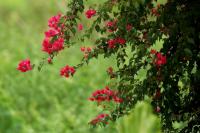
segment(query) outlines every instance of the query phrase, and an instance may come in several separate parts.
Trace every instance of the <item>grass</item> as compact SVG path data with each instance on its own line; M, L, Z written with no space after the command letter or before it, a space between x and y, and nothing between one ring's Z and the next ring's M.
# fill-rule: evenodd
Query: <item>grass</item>
M27 73L21 73L16 70L18 62L23 59L30 58L34 63L38 63L45 54L41 50L41 43L44 36L43 33L47 28L47 21L50 16L57 14L58 11L64 11L66 6L63 1L59 1L53 0L49 1L29 0L0 0L0 20L0 41L1 39L0 50L1 63L0 72L0 132L3 133L99 133L103 132L112 133L116 133L116 129L112 125L106 128L101 128L93 129L88 126L88 121L97 115L100 111L95 104L88 101L87 98L89 97L93 90L104 87L107 83L108 79L105 71L108 66L112 65L112 61L101 58L98 60L92 60L90 64L78 70L74 77L67 80L59 76L59 72L60 68L67 64L74 65L80 61L82 56L81 52L78 50L81 44L71 49L68 49L62 52L56 59L53 65L45 66L41 72L34 71ZM90 44L93 42L85 42L85 44Z

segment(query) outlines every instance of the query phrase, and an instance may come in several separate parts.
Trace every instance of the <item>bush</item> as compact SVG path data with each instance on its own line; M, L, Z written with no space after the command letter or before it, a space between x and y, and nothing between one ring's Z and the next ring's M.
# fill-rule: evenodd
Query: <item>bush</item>
M198 95L200 94L200 40L200 11L199 13L200 2L193 0L170 0L166 1L138 0L130 0L126 1L120 0L109 0L103 4L93 7L85 7L83 0L72 0L68 6L70 9L65 15L59 14L49 19L48 26L51 28L45 34L45 38L42 45L42 50L48 54L48 58L44 58L38 66L39 71L44 64L51 64L55 56L65 49L75 45L74 36L78 36L81 42L88 38L96 39L93 47L81 47L81 51L85 54L79 65L73 66L66 65L60 70L60 75L67 78L74 75L81 66L88 64L91 59L96 58L102 55L106 58L115 57L117 66L115 70L111 67L106 71L112 80L112 86L106 86L105 88L95 91L89 99L94 102L103 107L104 113L99 115L89 123L94 126L99 125L107 125L109 121L113 121L122 116L130 113L137 101L143 100L146 95L152 99L151 104L154 109L154 113L161 117L163 132L198 132L200 125L200 99ZM31 70L36 65L31 65L29 60L25 60L19 63L18 70L25 72ZM85 15L89 22L92 22L89 28L81 23L81 15ZM145 78L140 78L140 75L144 75ZM93 36L97 31L98 36ZM183 123L181 127L176 125Z

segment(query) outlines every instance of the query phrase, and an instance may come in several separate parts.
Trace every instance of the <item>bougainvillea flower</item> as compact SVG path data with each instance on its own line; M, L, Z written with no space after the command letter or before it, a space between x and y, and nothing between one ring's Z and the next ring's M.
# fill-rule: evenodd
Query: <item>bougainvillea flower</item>
M82 31L83 29L83 24L78 24L78 31Z
M109 32L112 32L117 30L117 20L113 20L115 21L109 21L106 23L106 27L107 27Z
M85 46L84 46L79 49L83 52L85 52L86 48Z
M61 14L58 14L58 15L51 17L48 21L48 26L51 28L57 29L61 16Z
M116 39L117 43L118 43L122 45L124 45L126 42L126 40L120 37L119 37Z
M106 27L111 28L112 28L116 26L116 21L109 21L106 23Z
M126 26L126 30L128 31L132 30L132 25L128 24Z
M52 64L52 58L49 57L47 60L49 64Z
M43 41L43 45L42 43L43 48L42 49L43 51L49 53L47 54L52 54L54 52L58 52L64 49L64 39L63 38L59 38L52 43L50 42L50 38L48 38L46 37Z
M46 52L50 54L53 52L52 48L52 44L50 43L50 39L46 37L43 41L42 46L42 51Z
M107 124L108 124L108 122L109 118L110 118L108 114L99 114L98 116L89 122L89 124L95 125L100 123Z
M167 60L166 62L166 56L164 56L160 53L158 53L156 54L156 58L155 62L157 66L160 66L166 64Z
M123 101L123 99L116 96L114 96L113 99L116 103L122 103Z
M48 37L53 37L59 34L60 31L55 29L49 29L49 30L45 32L45 36Z
M150 53L152 54L156 54L157 52L155 49L151 49Z
M116 39L111 39L107 41L108 47L108 48L112 48L110 49L117 47L115 46L117 42Z
M17 70L21 71L22 72L26 72L32 70L32 68L31 63L29 59L24 60L20 61L20 63L18 65Z
M87 51L89 54L92 50L92 48L88 47L87 46Z
M96 10L92 9L90 9L86 11L85 14L88 19L89 19L96 14Z
M53 51L56 51L57 52L63 49L64 49L64 39L63 38L59 38L53 42Z
M74 67L71 67L67 65L65 67L61 68L60 73L60 75L66 77L67 79L70 75L74 75L74 74L76 71Z
M95 101L99 103L102 102L106 101L110 101L112 100L117 103L121 103L123 100L117 96L117 93L109 88L109 87L106 86L106 87L100 90L97 90L91 94L93 95L88 99L91 101Z

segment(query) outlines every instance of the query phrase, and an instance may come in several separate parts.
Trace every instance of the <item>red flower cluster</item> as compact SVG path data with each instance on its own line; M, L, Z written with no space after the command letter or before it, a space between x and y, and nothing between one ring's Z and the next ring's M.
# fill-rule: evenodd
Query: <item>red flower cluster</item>
M97 101L99 103L104 101L108 101L112 100L117 103L119 103L123 102L123 99L122 99L118 97L116 92L109 89L109 87L104 87L106 88L99 90L95 90L97 91L93 92L92 97L89 98L90 101Z
M156 50L152 49L151 49L150 53L152 54L156 54L158 52Z
M79 49L83 52L88 52L88 53L92 51L92 48L88 47L84 47L86 46L82 47Z
M59 14L56 16L51 17L48 21L48 26L51 28L57 29L58 28L58 24L60 20L61 16L61 14Z
M154 61L155 64L159 67L166 64L167 62L166 56L164 56L159 52L155 51L157 50L152 49L150 52L152 54L156 55L156 59Z
M78 30L78 31L82 31L83 29L83 24L78 24L78 28L77 26Z
M92 9L90 9L86 11L85 14L88 19L89 19L96 14L96 10Z
M116 40L115 39L111 39L107 41L108 47L109 48L115 48Z
M59 38L52 43L51 42L50 38L48 38L46 37L43 41L43 46L42 50L50 54L52 54L54 52L58 52L63 49L64 49L64 39L63 38Z
M124 45L126 42L126 40L120 37L117 38L108 40L108 42L107 40L108 48L115 48L116 46L116 44Z
M32 70L32 68L31 63L29 59L24 60L20 61L20 63L18 65L17 70L21 71L22 72L26 72Z
M80 49L84 54L84 58L87 59L88 58L88 54L92 51L92 48L88 47L84 47L86 46L80 48Z
M75 75L73 74L77 71L73 68L75 67L71 67L67 65L60 70L60 75L63 76L67 78L71 75Z
M99 123L108 124L108 122L109 118L110 118L108 114L99 114L98 116L89 122L89 124L95 125Z
M126 42L126 40L122 38L121 39L120 37L116 39L117 43L121 44L119 45L124 45Z
M49 38L52 37L53 37L59 34L60 30L61 29L55 30L57 29L49 29L49 30L45 32L45 36Z
M117 20L113 20L115 21L109 21L106 23L106 27L107 27L109 32L112 32L117 30Z
M166 56L163 56L161 53L157 53L156 56L157 58L155 62L157 66L165 65L166 63Z
M127 24L126 27L127 32L128 31L132 30L132 25L131 24Z
M49 30L45 32L45 39L43 41L42 46L43 48L41 49L49 54L52 54L54 52L58 52L63 49L64 49L64 39L62 37L58 37L58 39L53 41L53 43L51 39L51 38L61 34L61 29L58 25L61 17L61 14L56 15L58 16L54 16L49 19L48 24L48 25L50 28Z

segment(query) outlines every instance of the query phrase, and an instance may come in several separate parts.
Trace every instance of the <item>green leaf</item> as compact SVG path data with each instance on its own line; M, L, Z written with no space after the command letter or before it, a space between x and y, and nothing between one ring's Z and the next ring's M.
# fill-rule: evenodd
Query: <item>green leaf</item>
M118 129L119 133L161 133L160 122L159 118L153 114L152 109L150 104L146 102L138 102L132 112L127 116L122 119L118 124Z
M96 25L95 28L98 33L100 30L100 26L98 25Z

